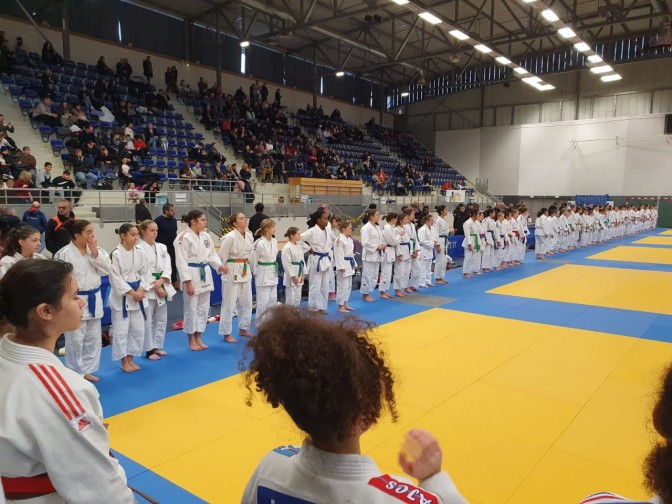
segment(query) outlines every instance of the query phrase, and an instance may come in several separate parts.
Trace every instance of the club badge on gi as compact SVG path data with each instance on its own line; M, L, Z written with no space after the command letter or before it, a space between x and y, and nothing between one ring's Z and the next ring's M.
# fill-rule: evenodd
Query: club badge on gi
M210 247L210 241L207 239L205 239L204 242L205 247Z

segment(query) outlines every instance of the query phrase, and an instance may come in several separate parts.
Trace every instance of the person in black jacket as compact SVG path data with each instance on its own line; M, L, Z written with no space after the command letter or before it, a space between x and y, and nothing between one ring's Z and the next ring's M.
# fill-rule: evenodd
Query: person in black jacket
M463 224L470 218L469 213L465 211L465 204L460 203L457 208L453 213L454 222L453 225L455 231L455 235L464 235Z
M177 270L175 260L175 255L174 242L177 236L177 221L175 218L175 210L174 205L170 203L165 203L162 209L162 215L154 219L158 227L158 233L156 241L165 245L171 258L172 274L171 280L175 288L179 290L179 285L177 282Z
M249 219L248 229L254 236L256 232L260 227L261 222L265 219L270 218L263 213L265 206L261 203L257 203L255 206L256 213Z
M48 222L45 234L46 246L47 250L53 254L71 242L71 236L69 232L63 225L66 221L76 219L75 215L72 211L72 206L69 200L58 200L57 207L57 215L51 218Z
M150 58L149 54L143 62L143 73L146 79L147 79L147 83L151 85L151 80L153 77L153 69L151 60L151 56Z
M147 204L147 200L143 198L135 206L135 219L138 224L146 220L153 220Z

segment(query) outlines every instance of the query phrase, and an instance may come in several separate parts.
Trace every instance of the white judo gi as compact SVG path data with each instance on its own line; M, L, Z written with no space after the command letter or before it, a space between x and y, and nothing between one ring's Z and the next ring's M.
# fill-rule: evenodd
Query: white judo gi
M377 283L381 265L385 255L385 251L377 248L384 244L382 232L379 226L374 224L369 221L360 230L362 249L362 280L360 290L363 295L370 295L375 289Z
M213 240L209 233L205 230L197 234L189 227L178 235L174 241L176 267L181 283L183 295L183 329L186 334L202 333L206 328L210 304L210 292L214 290L214 282L210 266L218 271L222 263L215 250ZM184 283L190 280L195 292L193 296L187 295Z
M22 260L27 259L18 252L12 256L5 256L0 259L0 278L4 277L7 272L13 265ZM38 253L32 255L32 259L46 259L46 257Z
M380 474L380 470L372 459L364 455L349 454L345 455L329 453L318 449L305 441L302 447L284 446L276 449L265 456L255 470L244 491L241 504L252 504L277 502L310 503L343 503L347 502L373 504L398 504L402 502L432 504L467 504L446 472L441 472L421 482L417 487L406 478Z
M411 264L410 269L409 286L417 290L419 288L422 277L422 267L420 249L418 241L417 230L416 226L412 222L405 225L404 228L411 243ZM413 253L417 254L415 258L412 257Z
M520 243L518 251L517 260L522 263L524 261L527 245L528 237L530 233L526 217L522 215L518 215L518 229L520 233Z
M355 274L356 264L354 257L354 242L350 237L340 234L336 239L334 245L334 256L336 271L337 294L336 296L338 306L342 306L348 303L352 288L352 278Z
M109 455L110 445L107 431L103 424L103 413L96 388L73 371L66 368L52 352L36 347L17 344L6 336L0 340L0 450L0 467L5 493L12 490L12 479L47 475L40 480L53 486L54 493L19 501L32 504L87 504L91 503L128 504L137 502L127 485L125 472L116 459Z
M219 260L228 268L228 273L222 275L222 300L220 316L219 334L225 336L232 334L232 322L234 311L238 314L239 329L248 330L251 324L252 312L252 272L249 263L254 244L253 234L246 230L244 234L235 229L222 237L220 243Z
M250 258L251 268L255 279L256 297L256 315L255 320L259 321L267 309L271 307L277 303L277 290L279 266L277 261L278 249L276 238L267 239L261 236L254 244Z
M386 223L382 231L383 242L387 247L384 251L381 264L381 275L379 287L379 291L387 293L390 287L392 281L393 267L396 258L395 253L395 248L400 242L400 237L399 232L401 228Z
M420 248L420 260L422 272L420 282L420 287L426 287L432 283L432 262L434 258L435 250L435 243L431 227L425 224L418 229L418 241Z
M438 215L432 228L436 236L435 240L440 246L440 250L436 255L434 273L436 280L444 280L448 262L452 260L449 255L449 248L450 244L449 239L450 228L447 221Z
M146 279L147 269L147 259L145 253L139 246L135 246L128 252L120 243L110 254L112 266L110 273L110 281L111 287L109 301L112 318L112 360L119 360L127 356L141 356L144 346L145 334L146 298L138 303L127 293L132 290L136 290L141 286L146 292L150 287Z
M396 261L394 267L394 290L404 291L409 285L411 270L411 256L412 244L409 237L406 226L396 226L400 231L400 242L395 248ZM402 229L404 232L403 236L401 233Z
M105 250L98 248L98 255L94 259L88 246L84 256L74 244L70 243L55 254L54 259L70 263L73 267L73 273L78 283L80 299L86 303L83 309L83 314L79 329L75 331L65 333L65 362L66 366L81 375L94 373L99 367L102 343L101 338L101 320L104 314L104 305L101 292L101 276L110 276L111 264L109 256Z
M299 306L301 301L301 295L304 282L304 276L308 273L304 258L304 253L303 249L300 245L289 242L282 248L281 257L284 273L285 301L285 305L295 306ZM292 276L296 276L298 280L298 284L294 284L292 280Z
M329 290L329 276L333 269L333 265L330 256L331 249L333 248L333 234L328 228L322 229L316 225L301 233L301 241L307 245L313 252L309 258L308 264L309 276L309 294L308 307L315 310L327 310Z
M167 326L167 316L168 308L167 303L173 297L160 297L151 286L159 279L164 279L164 292L173 294L173 289L170 283L172 272L171 260L165 245L157 242L151 245L141 239L138 245L144 250L147 260L147 275L146 282L150 287L147 293L146 303L147 307L146 313L147 317L145 335L144 350L148 352L155 349L162 349L164 345Z
M464 237L462 244L464 251L463 274L469 274L477 272L480 267L480 257L481 243L474 219L469 218L463 225ZM471 250L469 250L469 246L472 246Z
M488 216L482 222L482 227L485 233L485 239L483 243L482 264L482 268L493 269L499 266L495 257L495 246L496 240L495 236L496 230L496 225L495 220Z

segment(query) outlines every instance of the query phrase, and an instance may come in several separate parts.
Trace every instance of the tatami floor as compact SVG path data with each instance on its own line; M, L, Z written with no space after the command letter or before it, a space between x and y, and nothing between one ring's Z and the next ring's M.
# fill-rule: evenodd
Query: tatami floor
M362 303L353 292L353 303L359 314L379 324L377 334L397 373L400 421L394 425L386 418L363 438L363 448L387 473L401 472L396 462L403 434L411 427L427 428L439 438L444 452L444 464L469 502L481 504L573 503L592 493L606 489L635 498L643 498L641 462L655 438L649 418L659 374L672 359L672 234L658 230L536 262L529 252L526 265L465 281L457 270L448 273L449 286L423 290L422 295L386 302ZM211 349L198 353L188 352L182 332L167 335L169 356L158 362L141 361L142 370L129 376L118 371L105 352L99 392L110 426L112 445L127 470L130 482L163 503L238 503L243 489L259 459L276 446L300 442L302 437L285 415L257 401L248 409L238 369L244 347L221 343L213 323L205 335Z

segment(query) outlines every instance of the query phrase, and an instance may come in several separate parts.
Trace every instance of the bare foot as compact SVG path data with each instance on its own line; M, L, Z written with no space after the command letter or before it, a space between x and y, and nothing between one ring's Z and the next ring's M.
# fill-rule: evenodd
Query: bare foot
M230 335L226 335L225 337L224 335L224 341L228 343L238 343L239 340L236 339Z
M440 279L435 281L437 282L436 283L441 285L445 285L449 283L448 282Z
M141 367L133 362L130 362L130 367L131 365L134 369L136 371L140 369L141 369Z
M345 305L346 310L351 311L355 311L356 309L348 305Z
M398 297L405 297L408 295L404 294L401 290L395 290L395 295Z
M473 278L471 274L464 274L463 276L468 279L472 279Z
M137 370L133 367L127 364L122 364L121 368L124 372L129 373L136 371Z
M367 294L363 296L363 300L367 302L375 302L375 300L372 296Z
M159 355L160 356L167 356L168 354L167 352L163 350L157 349L156 351L155 349L155 354Z
M239 331L239 335L242 337L253 338L254 336L255 335L245 329L240 329Z
M190 350L195 351L200 351L203 349L195 342L191 343L189 345Z
M385 292L384 292L380 294L380 298L385 299L392 299L392 296Z
M341 306L342 307L339 307L337 311L341 313L348 313L348 311L345 307Z
M208 349L209 348L207 344L202 343L204 342L199 342L198 344L202 350Z
M415 291L411 288L407 288L406 290L405 288L405 292L409 293L413 293Z
M156 353L152 353L148 358L149 360L156 361L160 360L160 356Z
M84 377L87 380L91 382L99 382L100 380L100 378L94 375L90 374L85 374Z
M424 287L429 288L435 287L435 285L430 283L429 283Z

